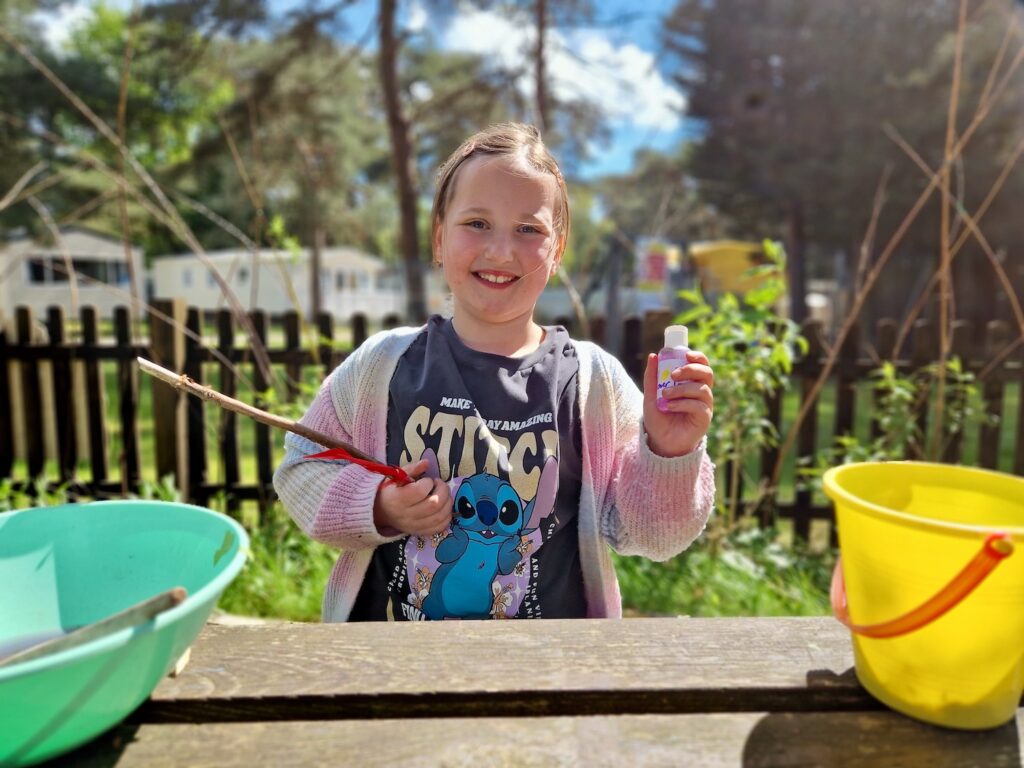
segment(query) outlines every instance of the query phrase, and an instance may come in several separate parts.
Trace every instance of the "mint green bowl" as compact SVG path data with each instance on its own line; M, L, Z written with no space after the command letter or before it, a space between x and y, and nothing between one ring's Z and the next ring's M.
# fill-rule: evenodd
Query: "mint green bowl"
M59 754L85 742L122 720L146 699L200 632L222 592L243 567L249 540L241 525L224 515L186 504L143 501L111 501L28 509L0 514L0 648L14 646L20 638L54 635L96 621L173 587L184 586L188 599L149 622L102 637L75 648L0 669L0 765L28 765Z

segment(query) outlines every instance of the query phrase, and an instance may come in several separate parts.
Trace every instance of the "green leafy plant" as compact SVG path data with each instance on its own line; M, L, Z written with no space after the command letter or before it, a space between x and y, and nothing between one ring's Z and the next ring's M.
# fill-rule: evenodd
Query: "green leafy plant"
M939 455L928 455L920 419L934 396L939 374L939 363L933 363L910 374L902 374L892 362L887 361L871 373L875 398L875 418L878 424L877 435L866 441L849 434L836 436L832 445L817 452L813 466L801 468L799 473L814 486L820 486L820 478L828 467L850 462L903 460L919 456L938 461L951 442L977 426L997 424L998 418L986 411L974 374L964 369L961 359L954 357L946 361L946 407Z
M679 315L677 322L688 324L693 345L706 353L715 370L715 413L709 434L708 446L712 461L729 469L731 495L718 501L720 514L713 524L722 530L711 533L728 533L739 517L756 507L756 501L744 508L738 492L745 459L778 442L778 434L767 413L767 398L786 388L795 358L807 350L807 343L796 324L780 313L780 304L786 292L784 250L779 243L765 241L763 245L766 262L748 272L748 277L757 278L756 286L740 298L732 294L723 294L713 306L699 290L683 291L679 295L694 306ZM746 478L748 485L759 486L759 478Z
M614 556L626 613L704 616L773 615L824 615L828 613L828 586L835 559L833 551L813 552L800 540L783 546L775 530L757 527L750 519L730 537L727 547L715 549L709 540L702 538L684 553L662 564L636 557Z
M315 621L320 617L323 590L337 556L337 551L314 541L297 529L278 504L274 505L259 526L250 531L250 557L245 567L227 589L219 602L219 608L230 613L281 618L299 621Z

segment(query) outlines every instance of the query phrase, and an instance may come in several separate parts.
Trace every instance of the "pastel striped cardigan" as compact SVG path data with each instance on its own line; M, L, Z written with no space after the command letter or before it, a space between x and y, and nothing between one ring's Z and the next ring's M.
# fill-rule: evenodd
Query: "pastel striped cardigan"
M684 550L703 530L714 501L714 469L703 444L683 457L667 458L651 453L642 430L642 396L618 360L591 343L575 341L579 363L579 405L582 422L582 480L578 526L581 565L589 617L621 617L621 599L608 544L621 554L645 556L655 560L666 560ZM376 546L400 538L381 535L373 523L373 503L382 477L353 464L302 460L322 447L290 432L285 438L286 456L274 475L274 486L288 513L308 536L342 550L325 590L322 614L324 622L347 620ZM386 457L386 423L390 381L398 361L422 328L401 328L376 334L357 349L326 380L301 422L318 431L338 438L377 458Z

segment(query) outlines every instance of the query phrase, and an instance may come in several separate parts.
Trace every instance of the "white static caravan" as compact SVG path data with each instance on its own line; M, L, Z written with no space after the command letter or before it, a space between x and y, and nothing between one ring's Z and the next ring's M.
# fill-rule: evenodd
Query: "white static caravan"
M308 318L310 306L310 250L305 248L297 253L264 249L256 252L242 249L207 252L207 260L225 281L244 309L261 309L273 315L296 309ZM340 321L347 322L353 314L360 313L377 322L386 315L394 313L401 315L405 310L404 292L399 274L378 258L349 248L329 247L321 251L320 287L322 308ZM207 264L194 254L156 257L152 271L154 297L164 299L184 297L189 305L204 310L213 310L227 306L218 283Z
M110 318L114 307L130 305L132 298L129 257L121 241L78 227L69 227L61 230L61 243L42 244L27 238L14 239L0 249L0 321L10 322L17 306L28 306L36 319L43 319L49 306L61 306L67 315L76 314L81 306L93 305L101 318ZM135 298L144 301L144 272L141 249L132 246L129 251L134 268ZM69 274L68 261L72 267Z

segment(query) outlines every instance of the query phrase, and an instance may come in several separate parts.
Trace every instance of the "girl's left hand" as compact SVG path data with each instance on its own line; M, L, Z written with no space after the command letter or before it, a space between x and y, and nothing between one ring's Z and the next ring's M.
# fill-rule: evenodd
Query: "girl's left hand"
M714 374L707 357L701 352L689 350L687 354L687 363L673 370L671 375L678 385L664 389L665 397L669 401L667 413L657 408L657 354L649 354L644 377L644 422L650 449L657 454L666 457L681 456L694 450L707 432L711 422L714 401L713 394Z

